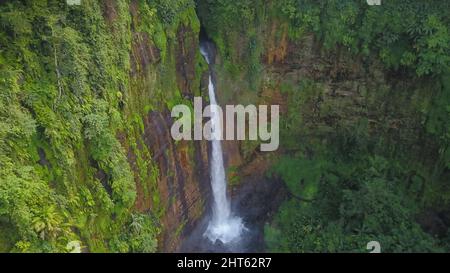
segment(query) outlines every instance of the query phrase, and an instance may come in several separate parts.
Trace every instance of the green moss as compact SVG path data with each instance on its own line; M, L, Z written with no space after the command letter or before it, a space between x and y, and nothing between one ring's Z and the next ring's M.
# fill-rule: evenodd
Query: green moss
M188 222L187 219L184 219L181 223L177 228L175 231L175 237L179 237L182 233L182 231L183 231L186 224Z
M0 203L9 202L14 190L24 188L31 179L40 187L40 198L34 198L32 188L24 195L27 199L16 200L13 207L0 207L0 220L9 228L1 233L8 234L9 242L0 238L0 250L41 252L66 251L65 244L70 240L80 240L91 252L111 250L108 242L118 237L123 231L124 223L130 222L136 195L135 180L126 153L129 147L136 156L137 175L146 195L150 195L157 215L163 215L157 186L159 171L142 139L144 129L143 118L150 110L159 110L180 101L179 93L174 83L175 71L172 40L174 30L181 23L190 25L198 33L199 25L192 5L183 5L183 11L169 25L159 17L160 10L146 1L139 1L139 20L135 21L136 31L147 33L161 52L161 62L150 69L148 77L141 79L130 78L130 57L132 34L129 1L114 1L114 21L105 20L103 9L108 7L94 0L86 0L79 6L68 6L54 2L43 5L40 1L8 3L0 6L0 45L0 117ZM119 248L131 251L154 251L154 243L148 244L160 232L156 228L149 238L141 238L138 233L126 237ZM33 223L38 220L43 223L52 220L57 222L55 229L65 232L57 233ZM12 218L14 206L28 208ZM15 161L15 172L10 168ZM150 226L156 223L145 221ZM42 231L49 235L41 236Z

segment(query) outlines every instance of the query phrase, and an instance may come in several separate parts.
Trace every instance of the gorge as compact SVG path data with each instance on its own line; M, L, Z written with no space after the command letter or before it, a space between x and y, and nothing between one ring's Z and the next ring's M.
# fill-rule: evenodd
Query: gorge
M368 6L365 0L338 1L288 0L273 1L171 0L82 0L80 5L69 5L63 0L33 1L0 1L0 252L67 252L67 246L77 242L83 252L364 252L369 241L380 241L382 252L445 252L450 250L449 168L450 88L449 1L384 1L378 6ZM193 109L194 97L200 97L211 105L280 105L280 140L278 150L261 152L262 140L174 140L171 135L171 108L181 104Z

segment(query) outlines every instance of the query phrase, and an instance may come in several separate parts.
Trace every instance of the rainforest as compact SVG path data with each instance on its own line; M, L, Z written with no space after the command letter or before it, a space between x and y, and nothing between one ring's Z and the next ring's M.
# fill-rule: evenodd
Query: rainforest
M382 0L378 6L363 0L38 0L0 0L0 252L30 253L91 252L111 253L144 252L261 252L265 253L354 252L368 253L373 245L382 252L450 252L450 0ZM194 113L194 99L199 97L208 105L267 105L279 107L279 127L269 119L271 129L279 131L279 149L268 151L261 150L264 140L174 139L170 131L177 119L170 114L175 106L183 105ZM212 125L220 124L214 111L209 118Z

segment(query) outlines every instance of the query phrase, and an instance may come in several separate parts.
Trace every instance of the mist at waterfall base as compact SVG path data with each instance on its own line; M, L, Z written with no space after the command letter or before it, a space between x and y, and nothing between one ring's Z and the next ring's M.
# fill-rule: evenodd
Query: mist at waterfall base
M221 133L220 115L216 108L212 107L211 110L212 139L212 150L210 162L211 170L211 185L213 193L213 199L212 216L204 234L211 242L215 242L218 240L224 244L228 244L238 240L245 228L240 217L232 215L230 202L227 197L227 182L224 168L222 148L220 137ZM217 105L215 93L215 87L210 74L209 79L208 89L210 101L210 105ZM210 58L204 44L201 44L200 51L208 64L210 64Z

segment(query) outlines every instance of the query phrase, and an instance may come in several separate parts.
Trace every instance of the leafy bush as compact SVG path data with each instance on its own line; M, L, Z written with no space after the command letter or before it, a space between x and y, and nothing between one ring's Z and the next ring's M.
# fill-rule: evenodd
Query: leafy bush
M350 174L351 184L346 177L331 175L340 171L342 165L323 169L320 175L320 182L316 180L316 185L319 189L312 200L299 200L294 198L286 202L280 209L273 224L266 227L266 240L271 251L306 252L367 252L366 245L369 241L379 241L383 252L419 252L442 251L438 241L424 232L414 220L417 210L415 203L401 190L399 178L386 179L383 174L388 170L380 169L374 169L377 165L368 163L366 168L356 170ZM287 172L309 172L307 167L292 162L295 167L284 169L278 169L282 176ZM296 179L299 188L301 183ZM292 187L288 185L290 191Z
M160 232L159 228L155 227L158 225L147 215L143 214L133 214L131 218L131 222L126 226L126 230L123 231L123 234L118 237L113 238L113 239L110 243L112 250L118 252L150 253L155 252L157 247L157 242L156 237Z

